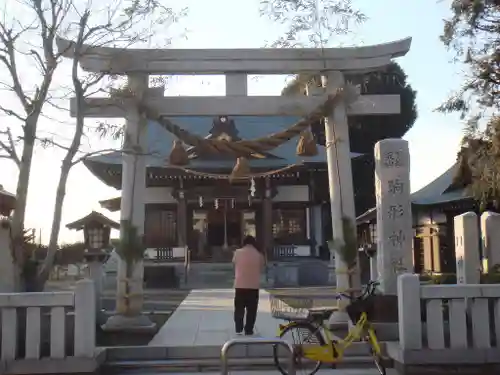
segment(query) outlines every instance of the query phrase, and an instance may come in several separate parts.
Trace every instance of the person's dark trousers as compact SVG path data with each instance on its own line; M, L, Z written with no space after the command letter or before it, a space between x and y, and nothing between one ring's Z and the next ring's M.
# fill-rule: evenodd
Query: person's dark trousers
M245 334L253 334L257 314L259 298L259 289L249 289L235 288L234 309L234 319L236 332L241 332L245 331ZM246 320L244 325L245 310L246 312Z

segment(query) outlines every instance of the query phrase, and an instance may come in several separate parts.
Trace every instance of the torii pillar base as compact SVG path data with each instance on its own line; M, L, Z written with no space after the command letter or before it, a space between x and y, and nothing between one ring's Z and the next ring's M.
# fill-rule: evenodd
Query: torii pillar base
M134 333L148 333L155 332L157 327L155 323L150 320L146 315L129 316L121 315L114 315L109 318L105 324L100 327L106 332Z

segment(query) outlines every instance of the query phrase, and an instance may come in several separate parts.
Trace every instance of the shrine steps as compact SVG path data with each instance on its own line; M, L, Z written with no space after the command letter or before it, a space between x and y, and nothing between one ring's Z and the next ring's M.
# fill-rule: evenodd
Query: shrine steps
M199 346L193 347L119 347L106 349L106 358L101 368L101 373L112 374L165 373L180 373L219 372L221 367L220 352L220 346ZM230 371L267 371L276 373L271 345L262 345L258 347L235 347L230 353L228 362ZM368 347L362 343L356 343L346 351L346 356L343 362L337 365L336 368L343 369L373 369L373 360L368 354ZM325 364L322 368L327 369L332 368Z
M261 284L263 288L274 287L324 286L329 285L328 276L328 262L306 257L302 257L299 259L280 261L269 261L266 272L262 275ZM232 263L228 262L194 262L190 264L187 276L184 264L178 263L175 265L181 288L192 289L213 289L233 288L234 276L234 267Z
M210 289L214 288L218 289L227 288L233 288L234 276L234 266L231 262L209 263L193 262L190 265L187 277L185 277L185 268L183 264L176 266L176 272L179 277L181 288L192 289Z

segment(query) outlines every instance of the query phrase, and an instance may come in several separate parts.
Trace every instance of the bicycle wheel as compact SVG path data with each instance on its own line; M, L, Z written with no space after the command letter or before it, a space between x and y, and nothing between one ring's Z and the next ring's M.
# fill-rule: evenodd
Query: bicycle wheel
M374 361L374 363L380 375L386 375L386 369L384 359L380 353L380 349L379 342L373 329L373 328L369 327L367 336L366 340L370 346L370 353Z
M301 348L303 344L325 345L325 341L320 331L316 327L309 323L305 322L293 322L286 327L280 335L281 338L293 345L294 349L294 357L296 372L298 373L302 370L304 374L314 375L321 367L321 361L313 361L301 356ZM288 362L285 356L280 356L278 349L280 346L274 344L273 349L274 362L279 371L284 375L288 375ZM292 342L284 338L286 334L292 334Z

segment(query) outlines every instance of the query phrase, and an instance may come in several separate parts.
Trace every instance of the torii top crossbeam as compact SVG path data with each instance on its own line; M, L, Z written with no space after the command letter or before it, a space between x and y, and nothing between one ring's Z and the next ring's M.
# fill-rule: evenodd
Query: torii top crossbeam
M285 74L307 72L315 73L328 71L359 72L377 71L390 63L391 59L405 55L409 50L411 43L411 37L397 41L369 46L340 48L270 49L266 48L250 49L128 49L84 46L84 55L81 59L81 66L85 71L115 74L143 73L150 74L217 74L234 73L257 74ZM71 47L71 41L59 38L57 42L59 50L66 57L72 58L75 52Z

